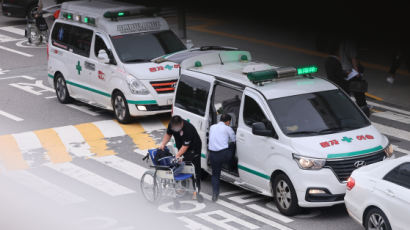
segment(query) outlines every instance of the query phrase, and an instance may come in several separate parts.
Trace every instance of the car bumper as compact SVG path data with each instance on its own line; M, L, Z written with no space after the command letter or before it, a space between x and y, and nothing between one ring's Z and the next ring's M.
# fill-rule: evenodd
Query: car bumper
M2 14L6 16L12 17L25 18L26 16L26 9L22 6L15 5L6 3L3 3L2 6Z
M348 214L358 223L361 225L362 225L362 209L357 205L356 204L361 202L356 202L351 199L353 199L349 194L349 192L348 192L345 197L345 203Z
M160 106L157 104L129 104L129 111L131 116L136 117L153 115L165 113L170 113L171 111L171 105L161 106Z
M304 170L297 174L292 180L294 186L298 197L298 202L299 206L304 207L327 207L343 203L346 190L346 184L338 181L333 172L330 169L324 168L320 170ZM323 191L320 193L316 192L318 191Z

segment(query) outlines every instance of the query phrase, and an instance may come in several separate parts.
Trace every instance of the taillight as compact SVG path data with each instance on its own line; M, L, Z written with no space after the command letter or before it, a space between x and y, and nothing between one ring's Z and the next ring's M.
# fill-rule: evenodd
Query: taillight
M353 177L349 177L347 181L347 185L346 183L347 188L349 191L352 190L355 185L355 181Z
M47 43L47 60L49 60L49 43Z

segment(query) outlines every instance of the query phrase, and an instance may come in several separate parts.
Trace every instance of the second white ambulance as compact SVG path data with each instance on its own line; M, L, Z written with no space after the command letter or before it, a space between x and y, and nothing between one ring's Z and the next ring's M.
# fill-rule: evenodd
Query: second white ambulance
M75 1L62 4L60 16L53 24L48 46L48 73L50 85L55 88L58 99L61 103L69 103L72 98L76 99L95 106L114 111L118 121L122 123L128 123L131 117L157 114L171 111L173 95L179 72L179 65L171 62L164 62L159 64L149 61L154 58L186 49L184 44L169 28L168 24L163 18L153 16L153 9L141 6L113 3L102 1Z
M202 168L210 173L209 152L207 148L209 127L218 122L221 114L226 113L232 116L231 124L236 134L236 152L230 167L225 168L222 173L222 179L249 190L265 195L273 197L278 209L285 215L292 215L298 212L299 207L323 207L342 203L346 189L346 181L354 169L389 158L394 154L387 138L377 130L354 102L344 92L331 82L312 75L317 71L317 67L295 68L291 67L281 68L262 63L252 62L250 53L245 51L231 50L207 51L191 50L171 55L167 59L180 63L182 69L176 92L173 110L173 115L179 115L195 126L202 140Z

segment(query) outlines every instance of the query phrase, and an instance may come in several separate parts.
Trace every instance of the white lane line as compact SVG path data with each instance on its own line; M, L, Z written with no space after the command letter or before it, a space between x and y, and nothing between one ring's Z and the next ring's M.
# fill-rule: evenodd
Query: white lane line
M25 30L23 29L17 28L13 26L7 26L3 27L0 27L0 30L6 31L12 33L17 34L23 36L25 35Z
M264 199L267 197L263 197L259 195L252 193L247 193L249 194L244 194L236 196L230 197L228 199L233 201L239 204L243 204L253 202Z
M403 149L397 146L398 145L393 145L395 151L396 151L410 155L410 151L408 150Z
M219 199L216 203L234 211L247 216L261 222L271 226L280 230L291 230L291 228L289 228L283 225L276 222L263 217L259 215L242 208L239 207L235 205ZM212 200L211 196L205 193L201 193L204 198L208 200Z
M19 51L9 48L2 46L0 46L0 50L1 49L11 52L27 57L33 57L33 55L23 52Z
M21 118L11 114L4 111L0 110L0 115L8 118L18 122L24 121L25 120Z
M92 116L97 116L101 114L96 113L92 111L91 111L85 107L81 106L79 106L72 104L66 104L66 106L77 110L85 113Z
M410 116L410 112L405 110L400 109L392 107L377 103L370 101L368 101L367 104L381 108L396 112L408 115Z
M225 192L218 194L221 196L228 196L236 194L237 194L245 191L241 190L234 190L232 191Z
M207 213L202 213L195 215L197 216L224 229L229 230L237 230L239 229L228 224L229 223L235 223L236 225L240 225L246 228L247 229L259 229L259 226L232 215L224 211L220 210L214 210L216 211L205 212ZM218 218L213 217L218 215Z
M185 227L192 230L212 230L212 229L204 225L199 223L184 216L180 216L182 217L178 217L178 219L186 223Z
M17 172L7 173L6 176L10 178L14 181L42 195L47 198L52 200L62 205L66 205L84 202L86 201L84 198L74 194L64 189L41 178L33 174L26 171L15 171Z
M92 157L94 160L119 171L137 179L143 178L142 177L142 176L147 170L147 169L139 165L132 162L116 156L112 156L96 157Z
M254 210L269 216L280 221L284 223L288 223L293 222L293 220L287 217L276 212L270 210L266 208L259 206L255 204L249 204L251 205L247 205L247 207Z
M103 121L93 122L93 124L97 126L100 131L101 131L105 138L110 138L122 136L125 136L126 134L120 126L119 124L112 120L105 120Z
M9 79L22 78L29 80L35 80L36 78L28 76L22 75L20 76L16 76L8 77L0 78L0 80L5 80Z
M48 164L47 166L52 169L58 172L70 177L94 188L98 190L111 196L117 196L129 194L134 193L134 191L112 181L105 178L94 173L69 162L58 164Z
M49 99L57 98L57 96L49 96L44 98Z
M21 40L16 38L15 38L0 34L0 43L8 42L12 41Z
M384 111L386 112L382 112L372 113L372 116L380 117L383 118L399 122L407 124L410 124L410 116L404 115L405 114L400 114L388 111Z
M391 136L409 141L410 141L410 132L403 130L391 127L390 127L374 122L371 123L376 127L376 129L379 131L384 134Z

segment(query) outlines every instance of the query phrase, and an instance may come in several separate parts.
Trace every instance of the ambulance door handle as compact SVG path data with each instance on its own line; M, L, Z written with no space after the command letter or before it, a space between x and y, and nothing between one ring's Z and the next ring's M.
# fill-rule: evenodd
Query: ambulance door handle
M87 61L83 62L85 63L85 68L93 71L95 70L95 64L93 63L91 63Z

